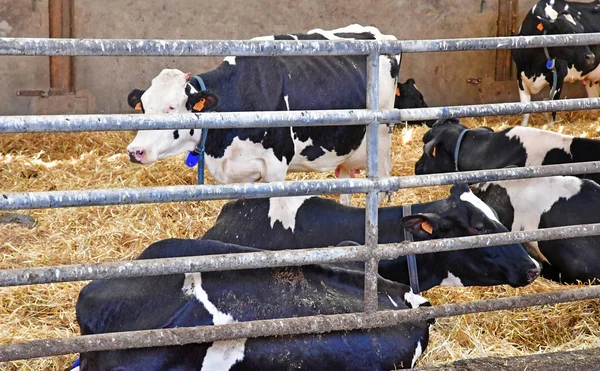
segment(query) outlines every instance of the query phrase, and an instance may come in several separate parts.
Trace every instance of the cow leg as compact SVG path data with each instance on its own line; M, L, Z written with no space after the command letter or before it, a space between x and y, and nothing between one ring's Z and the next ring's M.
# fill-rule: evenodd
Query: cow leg
M531 95L525 86L524 85L523 89L519 88L519 92L520 100L521 103L527 103L531 102ZM530 114L526 113L527 114L523 114L523 116L521 124L523 126L527 126Z
M349 169L343 165L340 165L336 168L335 173L336 177L342 179L348 179L354 176L354 171ZM344 205L349 206L351 201L351 194L340 194L340 203Z

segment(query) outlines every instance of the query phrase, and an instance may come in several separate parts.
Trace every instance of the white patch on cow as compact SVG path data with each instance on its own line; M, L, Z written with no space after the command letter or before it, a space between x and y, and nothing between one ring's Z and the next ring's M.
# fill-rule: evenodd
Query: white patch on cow
M342 156L337 155L336 151L330 151L321 147L320 148L323 152L323 154L317 158L312 160L305 156L300 154L308 147L313 145L313 142L311 138L304 142L300 141L293 135L296 156L292 160L289 167L289 171L294 172L317 171L317 172L332 171L341 163L352 155L352 153Z
M214 342L208 350L203 361L201 370L228 370L239 361L243 360L246 338ZM236 322L231 315L222 312L209 300L208 295L202 288L202 281L200 273L189 273L185 275L184 283L182 290L185 295L194 297L202 304L212 317L214 325L219 325Z
M525 127L514 127L505 134L510 139L515 138L519 140L526 152L527 156L525 166L534 166L541 165L548 152L554 149L559 149L571 155L570 148L573 140L573 136L566 135L544 130Z
M418 359L422 354L423 348L422 350L421 340L419 340L415 349L415 352L412 359L411 364L411 368L415 368L414 367Z
M456 276L454 276L449 270L448 273L448 277L442 280L440 284L442 286L447 286L464 287L461 280Z
M542 72L539 76L527 77L522 70L521 75L522 83L525 89L529 94L533 95L538 93L545 87L549 85L549 83Z
M567 74L564 79L565 82L571 83L582 80L583 78L582 71L581 71L577 69L573 66L570 66L568 70Z
M545 13L549 19L553 21L557 19L558 15L558 13L552 6L552 4L547 4L545 7Z
M286 94L284 97L285 104L286 102L286 107L287 111L290 111L289 98L288 94L287 96Z
M497 218L496 214L491 207L486 204L469 190L468 192L461 194L460 199L471 204L480 210L490 219L499 222Z
M576 22L571 15L572 14L567 14L563 16L565 17L564 18L568 21L574 25L576 25ZM566 6L565 9L567 9Z
M429 301L422 296L417 294L413 294L412 288L411 290L405 293L404 298L405 302L409 303L412 309L413 308L417 308L421 306L423 304L428 302Z
M284 181L287 170L287 164L285 158L281 162L275 155L272 148L267 149L260 143L253 142L249 139L243 140L236 136L230 145L226 148L222 157L216 158L206 154L206 167L214 178L221 183L225 184L236 183L249 183L261 180L266 181Z
M541 220L542 214L550 210L553 205L562 198L568 200L572 197L580 192L582 184L582 180L576 177L568 176L557 176L551 177L512 180L493 182L489 182L505 189L514 210L514 217L513 224L511 228L512 231L528 231L538 229Z
M393 300L389 294L387 295L390 301L394 307L398 307L398 304Z
M296 221L296 217L298 210L306 200L314 196L298 196L296 197L273 197L269 199L269 211L268 215L271 228L273 228L276 221L280 221L285 229L290 229L294 232Z
M270 41L275 40L275 39L274 35L269 35L265 36L260 36L252 38L251 39L251 40L264 41Z
M294 39L294 40L298 40L298 37L296 35L290 34L288 35Z
M223 61L228 63L228 64L232 66L236 65L236 56L228 56L224 58Z

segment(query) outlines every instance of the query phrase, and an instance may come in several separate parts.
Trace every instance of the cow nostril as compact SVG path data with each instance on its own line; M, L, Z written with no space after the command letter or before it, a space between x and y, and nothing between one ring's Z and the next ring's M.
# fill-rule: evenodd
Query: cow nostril
M143 156L144 154L144 150L136 150L135 153L136 156Z
M586 62L589 64L594 63L595 59L595 57L594 53L587 53L585 56Z
M539 275L540 274L540 270L538 269L531 269L526 272L527 276L529 282L533 282Z

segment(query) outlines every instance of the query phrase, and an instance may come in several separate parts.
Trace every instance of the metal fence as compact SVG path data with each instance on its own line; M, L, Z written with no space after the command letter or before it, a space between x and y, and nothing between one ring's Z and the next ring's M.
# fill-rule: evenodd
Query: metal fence
M367 109L294 112L258 112L169 115L130 115L24 116L0 117L0 133L88 131L291 126L346 125L367 125L367 178L324 181L281 182L261 184L207 185L76 191L13 193L0 194L0 210L131 204L221 199L364 192L367 196L365 242L364 246L178 258L128 262L5 270L0 271L0 287L107 278L140 276L334 262L365 261L365 313L359 313L247 322L213 326L142 331L41 340L0 346L0 361L5 361L80 352L209 342L244 337L313 333L389 326L395 323L471 313L596 298L600 298L600 287L596 287L399 311L377 311L377 261L409 254L500 245L507 243L600 235L600 224L596 224L419 242L378 245L377 192L446 184L600 172L600 162L416 176L377 178L378 125L408 120L513 114L600 108L600 98L397 110L379 110L378 93L379 55L419 52L530 48L546 46L600 44L600 34L409 41L254 41L138 40L120 40L0 38L0 55L73 56L206 56L333 55L350 54L367 56Z

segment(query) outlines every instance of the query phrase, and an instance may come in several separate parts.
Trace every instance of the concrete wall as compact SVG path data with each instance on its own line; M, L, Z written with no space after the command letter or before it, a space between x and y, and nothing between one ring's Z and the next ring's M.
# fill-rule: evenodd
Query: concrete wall
M254 36L303 31L313 28L337 28L352 23L378 26L383 33L396 35L400 39L423 39L496 36L498 0L329 0L278 0L232 0L217 2L205 2L182 0L131 1L111 0L100 1L76 0L75 5L75 38L246 39ZM0 114L67 113L86 111L101 113L131 112L125 101L128 93L134 87L147 87L152 79L162 68L171 67L194 73L214 68L221 58L195 57L75 57L75 83L78 96L89 100L87 104L72 106L57 98L16 97L15 91L19 89L48 89L48 57L0 57ZM404 56L401 71L401 78L413 77L431 105L469 104L518 100L516 81L496 82L494 76L495 51L410 54ZM0 0L0 31L6 36L18 37L47 36L47 0ZM530 8L537 0L521 0L519 23ZM579 85L566 91L567 96L581 96L585 93ZM466 82L470 78L481 78L481 83L473 84ZM2 26L6 21L10 28L4 33Z

